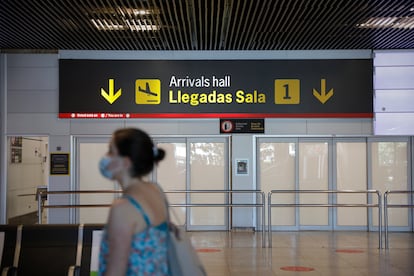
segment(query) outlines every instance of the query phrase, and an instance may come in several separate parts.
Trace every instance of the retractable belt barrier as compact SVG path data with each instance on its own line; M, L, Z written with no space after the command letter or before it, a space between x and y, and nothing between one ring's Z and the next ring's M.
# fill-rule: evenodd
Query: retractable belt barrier
M388 198L396 194L409 194L411 195L410 202L413 202L413 199L414 191L390 190L384 193L384 224L385 248L388 249L389 247L389 242L388 233L389 235L388 226L388 208L414 208L414 204L389 204L388 202Z
M382 233L381 229L382 221L382 212L381 193L376 190L366 190L362 191L354 190L273 190L268 193L268 247L272 247L272 236L271 209L275 207L340 207L357 207L378 208L379 232L379 249L383 248L382 247ZM332 203L324 204L296 203L289 204L283 203L272 203L272 195L277 194L287 194L292 194L352 194L377 194L377 204L348 204Z

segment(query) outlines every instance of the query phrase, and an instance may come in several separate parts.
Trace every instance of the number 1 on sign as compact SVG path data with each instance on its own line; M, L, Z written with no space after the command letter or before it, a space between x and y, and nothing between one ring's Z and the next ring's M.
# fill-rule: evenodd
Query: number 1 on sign
M299 104L300 102L300 80L298 79L276 79L274 83L275 85L274 89L275 95L275 104Z
M290 100L291 98L289 95L289 85L287 84L283 86L285 87L285 91L286 92L284 97L282 98L285 100Z

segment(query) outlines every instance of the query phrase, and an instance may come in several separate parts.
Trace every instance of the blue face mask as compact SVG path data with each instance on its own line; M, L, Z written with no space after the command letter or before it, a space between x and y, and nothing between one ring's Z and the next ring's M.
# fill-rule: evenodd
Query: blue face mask
M112 171L108 169L109 165L110 164L112 160L110 157L106 156L105 156L101 158L99 164L99 168L102 175L107 178L112 180L114 175Z

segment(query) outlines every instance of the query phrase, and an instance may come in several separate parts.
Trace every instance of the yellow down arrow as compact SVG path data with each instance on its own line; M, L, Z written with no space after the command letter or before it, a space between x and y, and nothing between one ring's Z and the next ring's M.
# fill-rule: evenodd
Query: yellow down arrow
M326 79L321 79L321 90L320 94L316 89L313 89L313 95L323 104L324 104L333 96L334 92L333 88L326 92Z
M122 93L122 89L118 89L116 93L114 93L114 79L109 79L109 93L106 92L104 88L101 88L101 96L105 98L110 104L112 104L120 97Z

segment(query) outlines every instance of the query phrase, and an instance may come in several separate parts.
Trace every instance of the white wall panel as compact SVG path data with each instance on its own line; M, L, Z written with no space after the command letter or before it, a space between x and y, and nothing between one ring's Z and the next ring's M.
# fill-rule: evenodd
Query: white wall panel
M137 127L142 129L154 135L184 135L188 134L201 135L212 135L219 134L219 127L220 127L218 119L179 119L156 120L150 119L152 120L144 120L126 121L126 127Z
M58 94L56 90L32 91L27 90L11 91L7 98L7 104L9 113L51 113L58 114Z
M374 112L380 112L378 113L387 112L410 112L408 113L414 112L414 89L410 90L376 90L374 102Z
M57 114L53 113L9 113L7 117L7 134L17 135L21 134L22 135L70 135L70 121L58 119Z
M363 122L371 122L371 119L322 119L320 120L309 120L307 124L307 134L310 135L368 135L372 134L372 129L367 128L363 127Z
M376 135L414 135L414 113L376 113L376 117L374 121L374 127Z
M268 119L265 119L265 134L284 135L305 135L307 131L307 121L302 119L281 119L272 118Z
M401 66L414 65L414 52L410 50L398 50L394 51L375 51L374 60L374 66Z
M374 55L374 64L375 68L374 83L375 94L374 103L374 111L375 115L374 128L374 134L379 135L414 135L414 50L405 50L403 51L376 51Z
M68 120L70 123L70 131L72 135L111 135L113 131L114 131L125 126L124 120L112 120L106 121L82 119L83 120Z
M8 73L8 89L11 94L13 90L30 90L28 91L37 90L54 90L58 91L58 68L46 67L32 67L30 68L9 68Z
M143 119L140 119L136 120L130 120L132 121L127 120L125 124L126 127L134 127L139 128L149 133L151 133L151 135L161 135L165 134L170 135L176 135L180 134L178 127L179 125L180 120L173 120L175 119L168 120L163 120Z
M220 123L218 119L210 119L204 120L198 119L200 120L183 120L183 121L179 123L178 128L179 127L178 131L182 133L195 134L200 134L198 135L207 134L212 135L219 134L220 130Z
M413 66L377 67L375 68L374 89L414 89L414 64Z
M28 54L22 53L24 54L8 54L7 57L8 57L7 62L9 68L16 67L58 67L58 54Z

